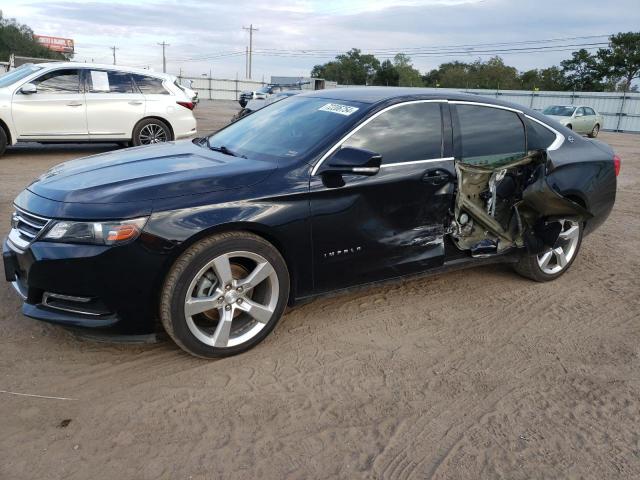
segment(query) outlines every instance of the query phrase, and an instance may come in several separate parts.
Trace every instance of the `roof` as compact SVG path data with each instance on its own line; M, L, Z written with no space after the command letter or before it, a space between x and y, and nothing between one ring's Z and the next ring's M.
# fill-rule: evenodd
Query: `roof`
M411 100L432 99L441 99L453 101L465 101L505 107L518 111L544 122L549 120L546 116L522 105L509 102L474 93L453 92L449 89L445 90L434 88L394 87L373 87L366 87L334 88L314 91L300 95L306 97L315 97L341 101L353 101L367 104L392 103Z
M150 70L120 65L105 64L78 62L44 62L36 64L45 67L64 67L68 68L72 67L79 68L95 68L106 69L130 72L131 73L137 73L167 79L171 79L175 76L166 73L156 72Z
M302 94L305 96L313 96L336 100L353 101L363 103L373 104L396 99L400 100L415 99L444 99L456 101L470 101L509 107L520 111L528 110L523 106L481 95L472 93L454 92L433 88L399 87L349 87L347 88L337 88L318 90Z

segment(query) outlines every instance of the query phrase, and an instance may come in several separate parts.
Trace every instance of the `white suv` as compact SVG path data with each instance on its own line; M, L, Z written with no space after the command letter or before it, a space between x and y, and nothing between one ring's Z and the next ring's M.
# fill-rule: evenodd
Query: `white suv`
M0 155L4 152L6 146L25 141L46 142L115 142L139 145L163 142L196 135L196 121L193 114L194 102L174 83L175 77L139 69L81 63L58 62L54 63L27 64L0 76Z

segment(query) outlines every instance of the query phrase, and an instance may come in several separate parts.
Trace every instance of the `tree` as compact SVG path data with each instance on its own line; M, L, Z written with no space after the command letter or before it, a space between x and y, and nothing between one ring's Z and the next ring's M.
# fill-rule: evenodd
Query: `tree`
M622 80L622 90L627 91L631 88L631 84L633 80L640 77L640 32L629 32L625 33L619 33L610 37L609 49L600 49L597 54L597 58L599 62L600 73L612 82L618 83Z
M380 67L376 73L374 79L374 85L385 86L398 86L399 84L400 74L396 68L390 60L386 60L381 63Z
M572 58L561 62L562 69L569 85L576 90L597 91L603 90L602 75L596 57L588 52L585 48L572 53Z
M399 53L394 56L393 64L399 75L398 85L403 86L409 86L416 87L423 86L423 82L419 71L413 67L410 57L403 53Z
M2 12L0 9L0 59L7 61L11 53L19 55L33 57L63 60L68 59L63 54L52 51L42 46L34 39L32 30L26 25L17 23L15 19L7 19L2 16Z
M565 77L563 71L559 68L554 66L544 69L533 69L521 73L519 78L521 86L521 88L529 90L539 89L539 90L562 91L569 88L567 80Z
M373 79L380 66L380 62L375 56L368 54L362 54L360 50L354 48L344 54L336 56L334 60L322 65L317 65L312 69L311 76L316 77L323 78L327 80L336 81L341 84L350 85L364 85L370 83Z

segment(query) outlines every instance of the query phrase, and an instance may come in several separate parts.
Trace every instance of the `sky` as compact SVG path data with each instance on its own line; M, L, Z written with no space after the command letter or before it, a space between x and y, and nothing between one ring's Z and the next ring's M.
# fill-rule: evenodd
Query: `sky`
M243 27L254 26L252 79L269 81L271 75L308 76L313 66L330 60L337 54L355 47L384 59L400 51L411 56L414 66L423 72L451 60L472 61L478 59L486 60L498 52L508 64L522 70L551 66L566 58L583 44L596 50L611 33L640 30L640 8L637 0L404 0L389 1L371 0L212 1L174 0L84 0L0 0L3 15L28 25L38 34L73 38L76 46L75 60L113 63L111 46L116 46L117 64L145 67L162 72L162 47L157 44L166 41L167 72L198 76L213 72L213 78L245 78L245 50L249 42L249 34Z

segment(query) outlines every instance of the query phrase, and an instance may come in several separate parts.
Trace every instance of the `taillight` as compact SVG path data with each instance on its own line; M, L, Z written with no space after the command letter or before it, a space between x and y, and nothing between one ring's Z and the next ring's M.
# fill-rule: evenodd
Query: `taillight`
M614 165L614 169L616 177L619 175L621 167L621 160L619 156L618 155L614 155L613 159Z
M190 110L192 110L195 108L195 104L192 102L185 102L177 101L176 103Z

